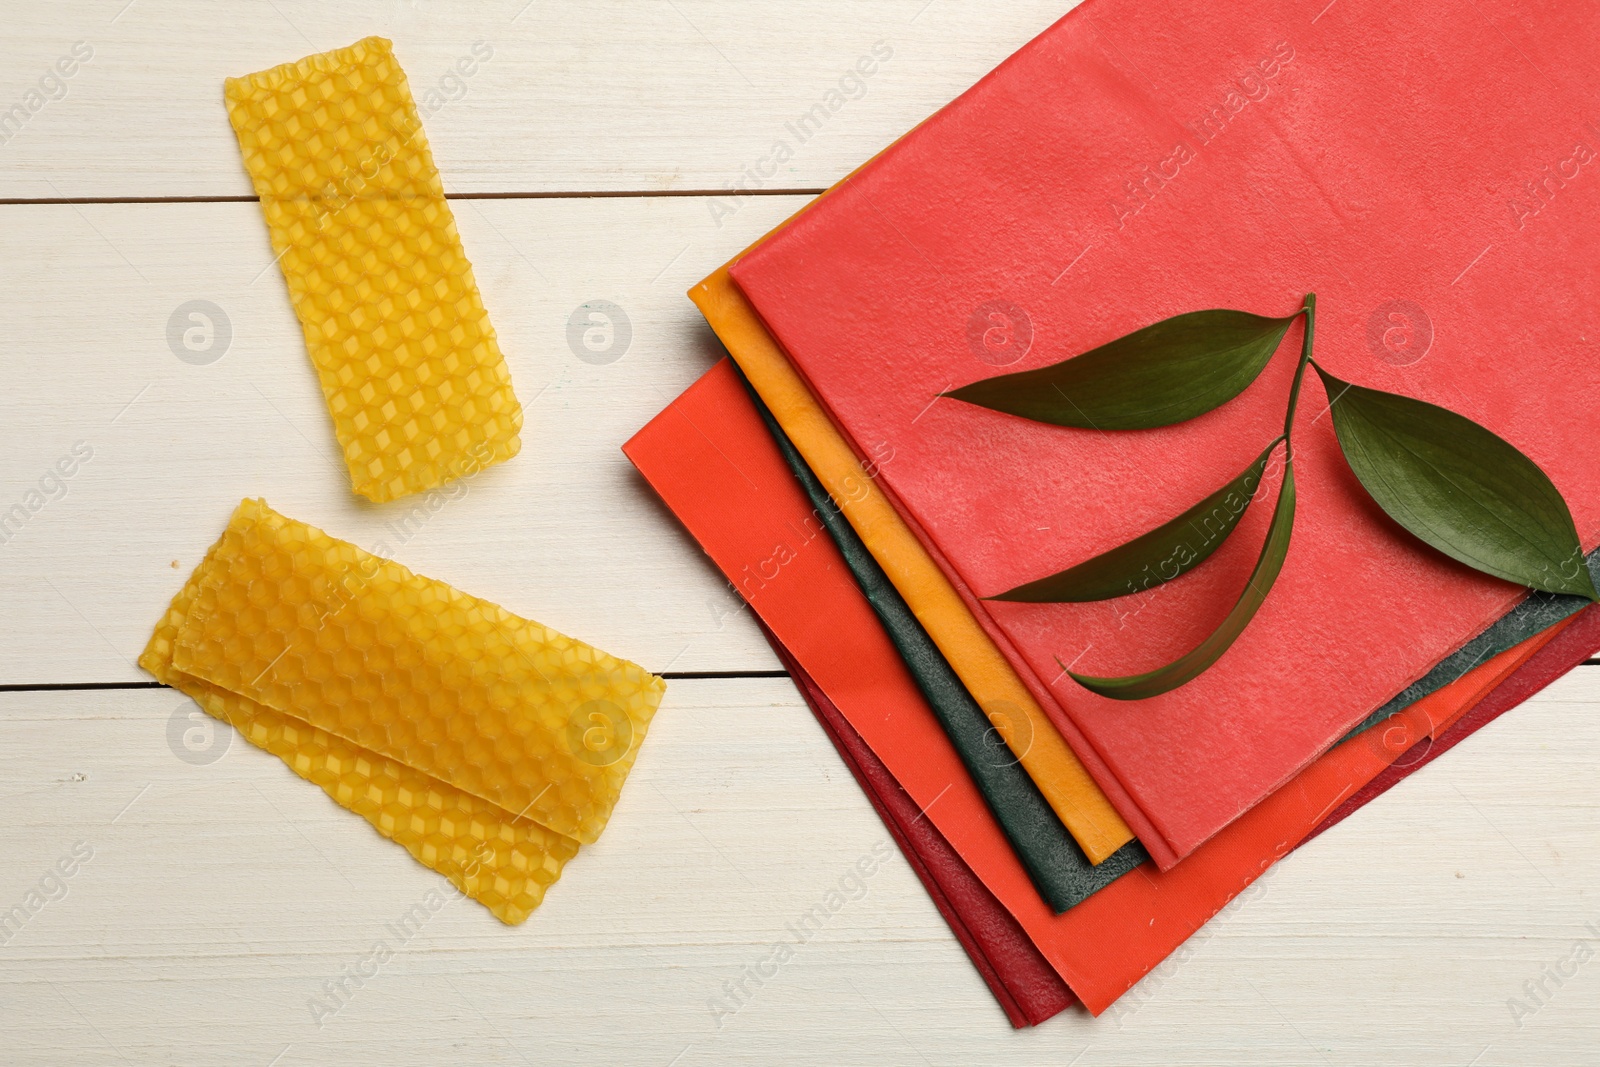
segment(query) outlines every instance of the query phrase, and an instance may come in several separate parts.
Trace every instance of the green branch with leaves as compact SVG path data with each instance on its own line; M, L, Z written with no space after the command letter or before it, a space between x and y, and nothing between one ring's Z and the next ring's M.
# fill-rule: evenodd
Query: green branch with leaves
M1283 476L1264 544L1244 590L1220 625L1191 651L1159 669L1123 678L1068 674L1086 689L1124 701L1152 697L1184 685L1212 666L1246 628L1265 600L1287 557L1296 506L1293 430L1306 369L1315 369L1326 390L1339 447L1364 490L1396 522L1427 545L1478 571L1548 592L1600 599L1589 573L1569 507L1547 475L1514 445L1459 414L1423 401L1341 381L1313 360L1317 297L1311 293L1294 316L1269 318L1229 309L1197 311L1166 319L1075 357L1046 367L991 377L940 395L1054 426L1116 431L1152 429L1191 420L1234 399L1262 374L1295 320L1305 319L1301 353L1289 392L1283 428L1249 467L1195 505L1152 531L1084 562L986 599L1022 603L1084 602L1111 599L1172 581L1203 563L1237 527L1260 487L1272 456L1283 447Z

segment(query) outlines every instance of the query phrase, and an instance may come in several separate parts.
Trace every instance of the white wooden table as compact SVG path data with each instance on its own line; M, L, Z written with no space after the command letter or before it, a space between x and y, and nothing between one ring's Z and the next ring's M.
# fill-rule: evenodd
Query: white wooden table
M1600 944L1600 668L1584 667L1287 861L1104 1018L1073 1011L1032 1032L1012 1032L905 863L897 857L733 1017L718 1021L708 1002L886 833L724 582L628 466L617 447L716 358L716 343L682 294L687 286L967 85L1062 13L1067 0L767 0L410 0L331 5L302 0L14 0L0 14L0 111L22 102L26 119L0 134L0 512L38 490L44 502L0 543L0 912L42 886L55 896L0 946L0 1062L23 1064L861 1063L1594 1064L1600 1044L1600 965L1587 959ZM607 836L579 856L530 922L508 930L471 902L449 905L320 1027L307 1003L442 880L223 727L200 757L168 737L193 705L148 681L133 663L161 609L246 494L364 545L383 540L393 512L354 499L221 103L221 80L376 33L390 36L417 92L441 91L425 125L529 419L522 457L488 473L396 549L403 562L672 676L668 697ZM881 40L894 54L763 189L739 201L714 199ZM633 323L630 347L610 364L580 361L565 341L568 315L596 298L619 304ZM186 363L168 343L169 317L192 299L220 307L232 333L219 359ZM46 76L79 41L93 54L67 79ZM477 41L493 51L469 78L450 74ZM61 894L47 874L76 848L81 859ZM67 480L48 473L76 447L93 453Z

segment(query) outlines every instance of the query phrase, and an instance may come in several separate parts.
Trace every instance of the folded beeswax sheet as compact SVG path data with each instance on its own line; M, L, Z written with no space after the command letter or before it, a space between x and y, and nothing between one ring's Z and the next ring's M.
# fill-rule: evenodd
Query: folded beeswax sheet
M379 833L403 846L417 861L438 872L504 922L515 925L524 921L578 850L579 842L524 818L514 818L496 805L273 709L179 671L172 666L173 645L195 599L201 572L211 563L216 546L175 597L138 662L158 680L187 694L212 716L233 727L249 742L277 756L296 774L322 788L334 802L366 819Z
M201 577L196 597L174 643L173 667L369 748L586 844L599 838L664 690L664 683L640 668L309 527L249 499L241 504ZM615 724L608 751L591 751L584 745L595 713Z
M665 688L661 680L637 667L279 515L261 501L245 500L164 618L140 662L160 678L196 696L205 708L276 754L433 867L463 882L484 873L485 851L514 846L503 858L513 870L493 873L488 888L505 896L504 875L528 866L528 841L563 862L581 841L593 840L604 826ZM436 840L477 836L466 860Z

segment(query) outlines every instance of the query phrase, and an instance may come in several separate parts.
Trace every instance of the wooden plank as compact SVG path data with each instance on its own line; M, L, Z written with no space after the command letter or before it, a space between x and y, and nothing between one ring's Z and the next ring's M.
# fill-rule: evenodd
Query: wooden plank
M443 881L237 737L212 764L179 760L166 731L192 707L172 691L0 693L0 911L20 902L79 840L95 852L52 901L0 947L0 1036L8 1063L378 1063L507 1062L1237 1063L1444 1064L1591 1063L1600 1031L1600 906L1596 906L1600 670L1581 670L1285 863L1100 1021L1074 1012L1033 1033L1012 1034L909 870L898 857L731 1016L713 1003L886 834L785 680L676 681L607 839L578 858L533 920L508 930L469 902L449 905L319 1028L307 1004ZM712 568L628 469L615 447L717 356L681 290L803 202L802 197L456 202L459 222L530 417L524 454L431 515L364 505L349 494L328 422L254 204L0 206L0 323L12 348L0 368L0 514L36 489L46 501L0 544L0 596L9 612L0 683L126 681L155 617L242 495L264 495L281 509L658 670L764 670L777 664ZM1071 0L972 6L947 0L811 0L761 5L709 0L491 0L469 5L328 5L296 0L224 7L198 0L67 0L0 10L0 117L40 88L39 108L0 132L0 198L243 197L250 192L221 104L221 79L377 33L392 37L415 86L446 186L457 195L722 190L787 143L793 155L761 186L821 188L919 121L1072 6ZM629 351L613 364L584 362L567 346L567 316L594 298L621 304L634 327ZM233 334L227 354L206 365L181 362L166 339L172 312L198 298L223 307ZM894 53L804 143L790 128L882 40ZM43 79L79 40L95 53L59 84ZM446 78L479 40L493 52L457 83Z
M1532 1013L1515 1019L1507 1003L1597 935L1600 807L1592 773L1600 754L1600 671L1587 667L1496 724L1279 867L1104 1018L1073 1011L1033 1033L1011 1033L903 860L893 855L857 895L729 1016L709 1004L788 931L886 833L785 679L675 682L604 840L579 857L525 926L506 929L469 901L445 906L319 1028L306 1002L388 937L387 925L444 883L274 760L235 737L211 764L185 763L168 747L168 719L193 707L172 691L0 694L1 909L18 902L77 841L94 850L66 887L0 948L0 1026L11 1061L39 1064L151 1062L392 1064L642 1062L1063 1063L1418 1064L1589 1063L1600 1029L1600 962L1578 961Z
M718 228L695 198L504 200L458 202L457 219L528 416L522 455L450 491L457 497L431 513L414 498L377 507L355 498L255 203L9 206L0 233L0 321L9 349L0 367L0 514L38 506L0 531L0 595L9 610L10 632L0 651L0 684L129 680L144 677L132 664L163 608L244 496L261 496L285 513L451 583L658 671L775 670L778 664L731 590L621 455L619 445L719 358L715 340L683 293L690 284L804 203L804 199L763 198ZM631 320L631 341L608 364L581 360L568 342L568 318L590 299L615 302ZM168 333L169 319L191 300L211 301L231 325L229 347L209 365L186 363Z
M0 14L0 111L22 104L25 114L0 130L0 198L242 195L251 192L222 104L222 80L379 34L391 37L426 114L425 127L447 187L452 193L723 189L787 142L793 155L762 181L767 187L825 187L937 109L1073 6L1072 0L1020 0L979 6L947 0L793 0L779 5L725 0L488 0L468 6L425 4L339 5L293 0L222 7L204 0L64 0L46 5L8 4ZM80 40L93 55L64 80L50 73ZM799 136L788 128L820 103L825 109L812 136ZM861 81L856 63L874 72Z

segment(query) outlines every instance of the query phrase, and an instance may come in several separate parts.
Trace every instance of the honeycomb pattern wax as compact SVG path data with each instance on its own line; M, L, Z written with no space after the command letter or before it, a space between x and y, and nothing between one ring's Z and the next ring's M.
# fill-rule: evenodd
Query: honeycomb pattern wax
M200 574L197 570L172 602L138 662L159 680L188 694L207 712L237 729L247 740L281 759L297 774L321 787L336 803L364 817L378 832L405 847L419 862L440 873L506 924L519 924L542 902L546 889L558 879L566 862L576 854L580 843L525 818L518 818L483 800L404 765L238 695L177 671L172 665L173 645L198 590Z
M519 449L523 412L464 252L405 77L386 39L371 36L347 47L225 82L226 104L342 447L355 492L378 503L427 489L512 457Z
M276 513L261 500L243 501L198 576L197 592L173 644L175 669L310 724L586 844L597 839L611 813L666 686L662 680L641 668Z

